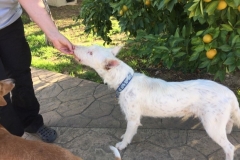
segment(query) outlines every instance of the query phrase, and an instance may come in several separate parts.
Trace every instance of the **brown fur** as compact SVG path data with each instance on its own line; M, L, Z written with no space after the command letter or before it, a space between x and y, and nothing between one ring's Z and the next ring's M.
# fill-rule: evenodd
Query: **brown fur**
M26 140L20 137L15 136L9 133L4 127L0 125L0 160L82 160L82 159L72 154L71 152L56 145L52 144L45 143L40 141Z
M3 97L4 96L10 92L14 87L15 85L12 79L8 79L0 81L0 106L3 106L7 105L7 104Z

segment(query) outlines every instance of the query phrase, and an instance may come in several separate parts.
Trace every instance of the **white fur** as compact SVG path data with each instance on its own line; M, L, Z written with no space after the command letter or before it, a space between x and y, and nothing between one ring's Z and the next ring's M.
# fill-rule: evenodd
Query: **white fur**
M112 146L109 146L109 147L113 152L117 160L121 160L121 156L117 148Z
M81 46L77 46L75 50L75 57L80 63L91 67L96 70L96 71L110 87L116 90L128 73L132 73L134 75L132 80L120 94L119 99L119 103L122 110L125 115L127 122L127 128L122 141L116 144L116 147L121 150L125 148L131 141L133 137L137 132L138 125L141 125L140 120L142 116L157 117L189 117L191 116L198 117L201 121L206 131L211 138L223 148L226 154L226 160L233 160L234 156L234 146L229 141L226 134L231 132L233 124L240 126L240 114L239 105L236 96L231 90L224 86L215 82L208 80L194 80L179 82L167 82L161 79L151 78L139 73L134 73L133 69L119 59L115 57L119 51L121 47L107 48L96 46L85 47Z

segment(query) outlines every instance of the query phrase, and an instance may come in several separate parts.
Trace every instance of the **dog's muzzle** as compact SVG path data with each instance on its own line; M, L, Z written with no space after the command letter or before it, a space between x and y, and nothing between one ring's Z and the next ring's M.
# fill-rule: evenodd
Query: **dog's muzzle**
M81 59L79 58L74 54L74 57L77 62L81 63Z

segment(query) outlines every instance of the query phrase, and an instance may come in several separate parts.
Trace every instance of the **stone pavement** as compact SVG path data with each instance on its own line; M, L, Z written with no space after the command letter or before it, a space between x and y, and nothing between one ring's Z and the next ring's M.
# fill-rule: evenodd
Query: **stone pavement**
M125 132L126 122L115 97L115 92L105 85L92 82L49 71L32 68L32 74L36 95L41 105L41 113L44 118L45 124L56 129L58 133L58 137L55 143L67 149L86 160L114 160L113 155L108 146L113 145L120 141L121 135ZM222 149L208 137L206 133L197 119L189 119L186 121L176 118L167 118L163 119L157 118L148 118L144 117L141 121L143 125L139 129L132 142L126 149L120 152L123 160L213 160L224 160L225 155ZM237 148L235 152L235 160L240 160L240 129L235 129L228 137L229 139ZM27 139L38 139L29 134L23 135Z

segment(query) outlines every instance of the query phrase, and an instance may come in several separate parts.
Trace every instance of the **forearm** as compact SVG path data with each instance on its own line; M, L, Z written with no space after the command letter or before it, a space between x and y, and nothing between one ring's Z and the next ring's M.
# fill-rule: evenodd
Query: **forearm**
M29 15L32 19L42 30L47 36L50 40L53 40L55 36L59 32L51 18L48 13L45 9L45 7L42 1L43 0L19 0L19 2L21 5Z

